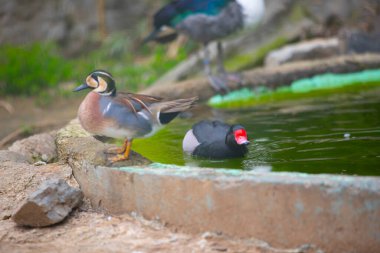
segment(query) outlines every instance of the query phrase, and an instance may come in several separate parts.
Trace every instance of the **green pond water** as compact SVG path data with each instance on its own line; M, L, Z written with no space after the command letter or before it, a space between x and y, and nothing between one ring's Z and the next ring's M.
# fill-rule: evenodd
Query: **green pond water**
M362 90L348 90L337 93L328 93L316 94L312 97L290 101L272 102L242 109L215 109L205 106L200 106L192 117L188 118L176 119L155 135L146 139L135 139L133 149L155 162L180 165L265 171L290 171L310 173L323 173L361 175L380 175L380 87L378 87ZM240 123L247 129L250 141L249 152L245 158L239 159L211 161L204 159L196 159L182 153L182 139L187 130L196 122L203 119L218 119L231 124Z

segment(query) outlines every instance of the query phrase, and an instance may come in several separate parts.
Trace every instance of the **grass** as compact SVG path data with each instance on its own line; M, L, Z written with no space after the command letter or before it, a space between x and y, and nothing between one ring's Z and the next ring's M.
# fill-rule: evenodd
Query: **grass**
M119 89L136 91L146 87L152 84L166 72L183 60L187 58L188 54L194 49L194 44L189 43L180 48L177 57L173 59L166 57L167 45L159 45L155 44L140 46L133 45L133 39L121 34L112 34L103 44L99 49L83 59L79 59L79 64L91 63L91 65L81 78L84 79L86 74L94 69L104 69L110 72L115 78Z
M64 90L61 90L60 84L70 82L74 82L73 87L77 84L81 83L90 72L96 69L104 69L113 74L117 83L119 89L124 90L136 91L152 84L163 74L172 68L187 57L188 53L194 49L194 44L188 44L179 49L178 56L174 59L167 59L165 45L147 45L139 47L133 44L133 40L124 34L113 34L106 39L98 49L87 55L84 55L74 59L67 59L62 56L56 46L51 43L37 43L22 46L6 45L0 45L0 95L36 95L43 105L48 103L52 96L56 94L61 95ZM67 91L64 95L71 93Z
M51 88L56 86L60 81L69 79L72 72L73 67L71 63L63 59L58 53L53 44L40 44L36 43L27 46L17 47L10 45L4 45L0 47L0 55L2 55L0 62L0 95L33 95L46 88Z

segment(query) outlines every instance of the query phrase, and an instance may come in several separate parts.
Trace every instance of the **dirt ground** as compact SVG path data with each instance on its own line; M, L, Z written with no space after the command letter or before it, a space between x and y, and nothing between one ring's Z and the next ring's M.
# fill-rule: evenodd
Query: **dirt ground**
M3 147L0 144L0 149L7 146L16 140L26 136L19 132L26 129L34 133L45 132L54 129L58 129L66 124L71 120L76 117L77 110L83 97L75 96L68 98L56 98L48 104L41 106L38 105L38 99L33 97L16 97L0 98L0 143L13 135L13 137L7 141Z
M11 219L0 221L0 252L21 252L25 253L44 252L152 252L273 252L267 246L255 240L242 240L229 238L225 236L212 233L205 233L197 235L189 235L173 231L163 226L157 222L150 222L140 218L133 217L128 215L118 216L109 216L99 213L88 211L76 211L62 224L43 229L17 227Z

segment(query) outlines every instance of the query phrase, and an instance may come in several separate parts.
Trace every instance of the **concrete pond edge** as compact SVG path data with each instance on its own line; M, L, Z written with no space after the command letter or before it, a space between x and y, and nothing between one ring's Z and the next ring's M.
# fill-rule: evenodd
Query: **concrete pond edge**
M130 161L110 167L105 163L105 158L101 155L106 145L96 140L81 129L79 122L75 120L58 132L56 142L60 159L65 161L72 167L74 176L78 182L85 196L90 199L93 207L112 214L135 213L149 219L155 219L183 231L193 233L209 231L219 232L243 238L252 237L269 242L273 247L296 247L307 244L315 245L325 252L375 252L380 246L380 177L359 177L335 175L312 175L300 173L267 173L261 172L184 167L154 163L135 153Z

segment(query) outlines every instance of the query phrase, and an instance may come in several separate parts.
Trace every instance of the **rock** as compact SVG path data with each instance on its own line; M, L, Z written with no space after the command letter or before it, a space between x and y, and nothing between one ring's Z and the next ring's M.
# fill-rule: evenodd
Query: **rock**
M373 53L380 53L380 32L374 33L368 33L360 31L353 31L347 30L342 32L340 36L341 42L341 50L346 53L354 54Z
M278 66L258 68L248 71L242 73L246 82L246 88L256 88L262 86L266 86L271 89L290 84L296 80L312 77L319 74L323 74L327 72L332 73L345 73L356 72L368 69L375 69L379 68L380 62L380 54L360 54L356 55L344 55L331 58L309 61L304 61L294 62ZM164 97L167 99L176 99L186 97L198 96L199 101L206 101L216 93L209 84L208 79L204 78L196 78L174 83L168 83L157 86L151 86L140 93L144 94ZM242 87L234 84L229 86L231 90L238 89Z
M25 163L25 159L24 162L6 161L0 161L0 216L0 220L7 219L11 216L16 206L25 199L27 198L28 194L34 191L45 181L54 178L60 178L65 180L70 185L74 187L79 187L72 175L72 169L68 165L56 164L50 164L43 166L38 166L38 167ZM14 155L16 153L9 151L0 151L0 158L2 153Z
M107 161L107 157L104 152L108 147L109 149L111 145L103 143L93 137L82 128L77 118L71 122L65 127L58 131L56 140L59 159L65 162L73 168L76 168L73 174L82 188L81 182L78 178L86 177L86 175L91 176L91 171L95 170L101 172L103 169L108 170L115 170L110 167L127 167L131 166L136 167L140 166L142 167L151 164L151 161L137 153L132 151L131 152L128 160L111 164ZM101 201L96 203L91 201L91 205L96 208L101 208ZM98 174L99 178L104 178L106 186L107 175L103 174ZM87 198L88 191L83 191Z
M5 150L0 150L0 163L9 162L23 163L27 163L29 162L28 157L27 157L24 155L16 152Z
M94 138L81 127L78 120L76 119L69 123L66 127L58 131L56 140L59 159L66 161L71 165L73 163L82 164L83 168L97 166L110 166L114 167L147 165L152 162L134 151L131 151L129 160L124 161L111 164L107 161L107 157L104 151L112 146L110 144L106 144Z
M31 194L12 216L12 218L18 225L36 227L42 227L52 225L60 222L67 217L67 216L72 210L80 204L83 198L83 193L78 189L71 187L62 179L53 179L47 181L40 186L38 190Z
M47 163L52 162L57 159L57 152L55 142L55 132L37 134L27 138L14 142L8 149L15 152L19 153L27 157L29 161L34 162L42 161Z
M299 43L288 45L281 48L273 51L268 54L265 60L265 66L268 67L277 66L289 62L297 61L302 60L310 60L326 58L334 56L339 55L340 51L339 46L339 40L336 38L331 38L327 39L316 39L308 41L304 41Z
M120 31L125 32L125 30L133 31L141 17L146 15L151 11L153 2L158 8L156 1L148 0L134 1L130 0L126 1L122 0L107 0L104 9L95 1L86 1L74 2L70 0L60 0L49 2L38 0L32 2L19 0L12 1L0 0L2 8L0 15L0 44L24 44L43 40L48 41L57 42L67 54L71 55L76 54L80 51L85 51L94 47L90 37L83 34L94 34L98 32L101 21L98 12L100 9L104 10L105 17L104 24L107 33Z

